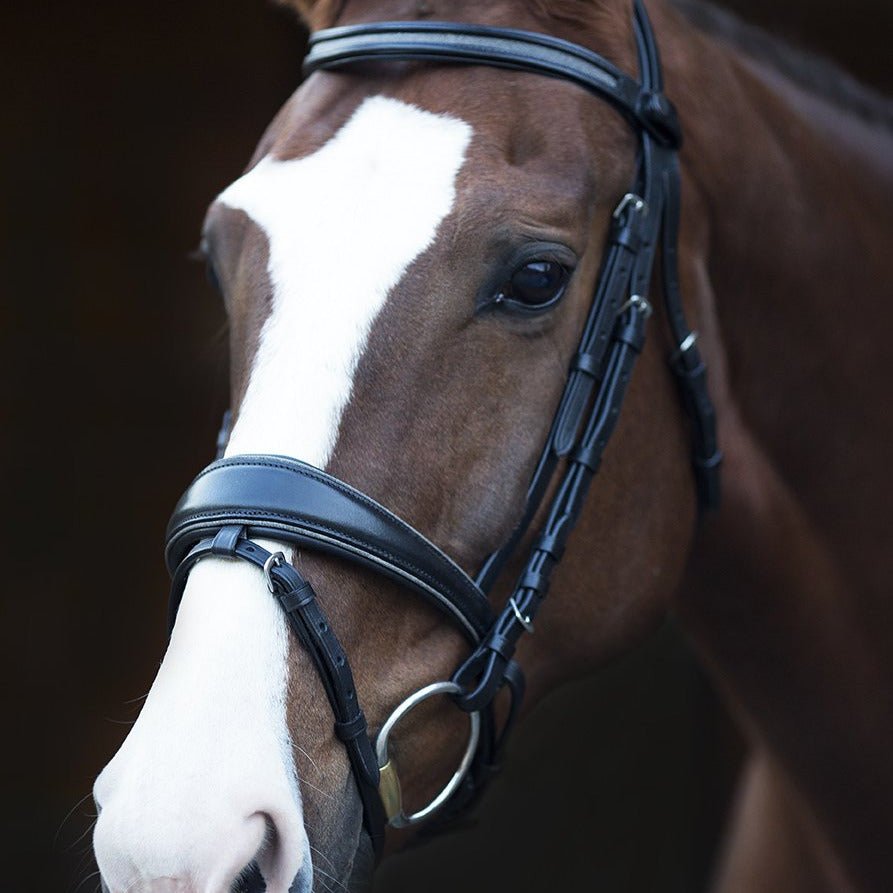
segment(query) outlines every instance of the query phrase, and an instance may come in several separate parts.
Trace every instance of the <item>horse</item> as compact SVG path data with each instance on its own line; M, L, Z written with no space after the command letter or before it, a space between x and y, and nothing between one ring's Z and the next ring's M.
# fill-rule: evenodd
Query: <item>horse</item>
M534 633L520 639L516 657L528 680L523 712L564 682L598 670L673 613L747 737L750 750L713 887L716 892L886 890L893 868L888 838L893 802L890 535L892 416L887 407L889 285L893 271L893 114L888 103L804 57L778 65L777 45L700 3L648 0L667 90L681 121L681 212L676 259L682 295L707 367L722 454L722 498L716 510L699 513L689 424L666 356L688 348L669 339L659 266L651 286L653 317L597 480L583 505ZM516 532L593 297L615 212L623 206L637 167L637 135L611 105L564 79L497 67L383 59L310 74L272 121L246 171L209 206L201 244L229 315L233 425L224 438L226 463L257 453L305 463L375 499L473 575ZM137 722L96 782L95 853L107 891L365 889L375 860L352 760L333 728L326 685L271 594L311 584L344 648L371 728L385 726L410 694L446 678L468 655L467 637L428 603L374 570L268 536L257 543L264 565L232 560L238 542L221 538L188 572L167 652ZM507 0L483 6L459 0L294 0L309 28L439 20L525 30L582 45L633 76L640 64L628 0ZM470 719L447 698L431 699L394 729L390 754L399 767L402 801L418 808L435 797L463 758ZM544 501L494 584L491 603L502 610L547 509ZM401 848L415 833L412 824L386 832L384 854ZM499 723L511 713L504 693L494 707Z

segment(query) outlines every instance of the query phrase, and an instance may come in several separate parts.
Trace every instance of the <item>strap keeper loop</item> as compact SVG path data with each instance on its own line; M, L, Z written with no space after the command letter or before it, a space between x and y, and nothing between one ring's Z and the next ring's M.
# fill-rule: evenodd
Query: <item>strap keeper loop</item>
M236 557L236 547L244 532L244 527L237 525L228 525L219 529L214 537L211 546L211 554L220 556L231 557Z
M530 589L538 593L544 593L548 587L549 579L548 575L542 572L527 570L521 577L515 590Z
M599 366L596 357L590 353L581 351L576 353L571 364L571 370L584 374L594 379L598 378Z
M598 471L601 461L602 448L598 443L589 445L580 445L573 453L571 457L572 461L585 467L590 472L594 474Z
M566 525L562 525L555 532L542 534L536 541L533 547L534 550L548 554L556 563L560 562L565 550Z
M362 710L350 719L342 721L335 721L334 728L337 736L342 742L347 743L359 737L367 731L367 722Z
M299 611L315 599L315 593L309 581L306 581L296 589L277 594L278 601L285 612L289 614Z
M637 353L640 353L645 341L645 329L644 322L647 317L642 313L633 313L628 320L619 316L613 335L614 340L627 345Z
M515 643L510 637L494 631L487 641L486 646L487 649L497 654L506 662L510 660L515 650Z

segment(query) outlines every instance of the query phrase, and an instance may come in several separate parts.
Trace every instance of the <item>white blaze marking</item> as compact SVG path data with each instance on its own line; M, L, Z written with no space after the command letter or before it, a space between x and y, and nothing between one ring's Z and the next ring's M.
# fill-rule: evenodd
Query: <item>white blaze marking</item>
M456 178L471 136L471 127L456 118L434 115L390 98L368 98L330 141L311 156L283 161L268 156L221 194L217 201L247 213L267 236L272 303L226 455L256 452L290 455L324 468L329 459L373 321L410 264L433 242L438 227L454 203ZM253 857L263 829L247 818L262 812L274 817L283 851L277 865L261 865L270 893L284 892L308 855L286 716L288 634L285 621L256 569L240 563L206 558L190 574L171 644L136 725L95 786L103 811L95 833L99 865L113 890L150 878L188 876L215 886Z
M247 392L227 453L280 452L324 468L335 444L341 414L349 398L354 373L375 318L412 261L432 243L439 223L449 212L454 200L454 183L471 133L464 122L427 113L392 99L377 97L365 101L346 125L323 149L308 157L283 162L266 156L255 168L223 192L217 201L246 212L266 233L269 245L268 270L273 289L273 309L264 327Z

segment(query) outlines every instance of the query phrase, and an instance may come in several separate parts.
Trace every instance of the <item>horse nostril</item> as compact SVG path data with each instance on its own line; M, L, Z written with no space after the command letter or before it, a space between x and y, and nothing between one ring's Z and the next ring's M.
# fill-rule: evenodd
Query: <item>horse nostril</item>
M267 889L266 882L256 859L254 859L243 871L233 884L229 893L266 893ZM312 886L313 873L309 858L309 852L307 852L301 868L289 887L288 893L310 893Z
M123 893L128 890L150 893L173 893L177 891L214 891L218 893L285 893L290 888L309 893L310 884L302 881L295 887L296 878L312 877L308 842L299 818L272 810L255 812L240 820L226 817L223 809L207 811L204 822L185 827L170 810L165 810L164 816L135 814L133 809L125 810L114 796L106 802L96 828L94 847L105 893ZM147 826L163 827L171 832L149 848L140 830ZM197 834L194 827L210 833Z
M313 885L313 870L308 839L304 833L295 834L295 829L280 815L275 818L269 813L256 813L248 819L252 823L259 818L263 819L265 832L253 857L232 884L229 893L265 893L273 890L284 893L287 887L288 893L310 893Z
M266 884L256 860L252 860L240 877L234 883L231 889L230 893L265 893L266 889Z

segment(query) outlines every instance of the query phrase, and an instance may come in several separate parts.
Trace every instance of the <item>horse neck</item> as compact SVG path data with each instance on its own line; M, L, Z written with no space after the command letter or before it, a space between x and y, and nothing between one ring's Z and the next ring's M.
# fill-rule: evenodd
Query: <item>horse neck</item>
M689 27L682 31L688 46L673 56L686 61L667 77L681 81L677 97L688 140L682 160L694 214L707 218L700 232L693 236L710 294L696 311L709 317L703 327L714 343L707 345L721 425L725 416L745 428L808 515L835 546L842 569L865 593L884 593L893 562L876 560L887 538L886 507L893 496L893 484L865 478L864 468L882 468L893 445L893 421L885 408L891 358L883 338L875 336L893 323L889 289L893 267L893 130L871 124L808 92L727 45L711 41Z
M783 765L852 877L868 887L891 872L891 859L866 843L893 798L893 770L878 743L893 734L893 717L887 705L893 671L888 645L893 615L886 592L891 571L889 510L893 486L884 471L893 445L893 426L886 393L892 363L885 336L893 316L888 294L893 271L893 137L795 86L776 73L685 25L675 35L668 54L668 88L679 105L688 140L683 156L689 285L693 284L724 451L724 509L705 526L687 582L679 596L679 615L718 684L734 702L752 734Z

